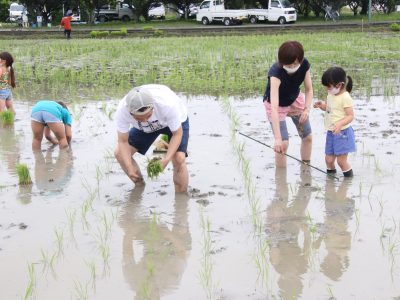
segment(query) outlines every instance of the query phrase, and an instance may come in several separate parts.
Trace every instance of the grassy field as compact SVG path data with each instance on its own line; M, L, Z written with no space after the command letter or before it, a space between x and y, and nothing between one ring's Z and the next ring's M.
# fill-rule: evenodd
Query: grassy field
M87 29L99 30L106 29L119 29L123 27L130 29L140 29L147 26L153 26L157 28L172 27L200 27L205 26L193 19L186 20L182 19L178 19L174 16L170 15L164 20L156 20L136 22L133 21L129 22L116 21L94 24L73 24L74 29ZM352 12L348 10L342 9L340 13L340 17L337 23L346 22L368 22L368 15L358 15L354 16ZM400 22L400 12L396 12L389 14L385 14L377 12L372 14L371 21L375 22L382 21L391 21ZM309 17L304 17L299 14L296 24L311 23L325 23L324 15L317 17L311 14ZM0 23L0 28L18 28L17 24L4 23ZM52 27L58 26L58 22L53 22ZM40 30L46 30L51 28L41 27ZM266 23L270 25L274 23Z
M354 78L356 91L367 96L374 92L374 80L379 79L379 92L389 97L398 90L400 69L398 64L400 43L399 32L371 33L308 33L273 35L254 35L250 36L141 38L106 40L81 39L68 41L62 40L38 40L34 42L40 47L34 47L31 40L0 40L1 49L11 52L15 57L15 68L18 87L14 93L20 99L34 99L45 94L49 98L61 98L67 100L71 98L102 99L119 98L133 86L149 83L159 83L168 85L177 91L195 95L204 94L215 95L226 94L244 97L261 96L265 87L267 70L275 61L279 45L286 40L298 40L304 45L307 57L311 64L315 90L322 95L320 78L324 70L333 65L343 66Z

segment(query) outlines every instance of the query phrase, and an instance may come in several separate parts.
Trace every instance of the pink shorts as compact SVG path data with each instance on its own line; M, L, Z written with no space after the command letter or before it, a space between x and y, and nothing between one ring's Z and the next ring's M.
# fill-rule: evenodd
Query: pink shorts
M287 116L296 116L301 115L305 108L305 94L300 92L297 98L296 99L290 106L284 107L279 106L278 109L279 121L283 121L285 120ZM270 123L272 121L271 116L272 111L271 106L271 105L268 101L264 101L264 105L266 112L268 120Z

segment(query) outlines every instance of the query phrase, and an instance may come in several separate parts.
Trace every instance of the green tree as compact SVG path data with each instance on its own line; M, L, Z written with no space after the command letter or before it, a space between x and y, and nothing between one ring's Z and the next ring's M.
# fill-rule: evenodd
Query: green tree
M2 22L7 21L7 19L9 15L9 11L8 11L11 1L5 0L0 0L0 19Z
M43 22L44 24L48 23L51 16L55 15L59 15L61 10L62 10L62 1L56 0L25 0L20 2L27 8L30 17L34 20L36 20L36 16L42 16L43 18Z
M382 9L384 13L389 14L395 11L396 7L396 0L376 0L378 7Z
M349 6L352 11L354 16L357 15L358 11L358 10L361 6L361 1L357 1L352 0L348 1L347 0L347 5Z

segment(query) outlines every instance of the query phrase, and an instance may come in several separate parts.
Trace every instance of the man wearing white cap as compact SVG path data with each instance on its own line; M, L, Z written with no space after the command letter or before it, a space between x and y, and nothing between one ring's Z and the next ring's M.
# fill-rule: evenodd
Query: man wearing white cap
M173 169L173 178L176 192L186 192L188 184L188 172L186 164L187 149L189 136L189 124L186 107L181 99L167 86L155 84L150 84L133 88L119 103L115 116L118 138L118 142L115 151L115 156L122 168L131 180L136 184L142 184L143 178L139 166L133 158L133 155L137 152L144 155L159 135L164 134L168 135L169 139L169 144L167 152L161 162L164 169L172 159Z

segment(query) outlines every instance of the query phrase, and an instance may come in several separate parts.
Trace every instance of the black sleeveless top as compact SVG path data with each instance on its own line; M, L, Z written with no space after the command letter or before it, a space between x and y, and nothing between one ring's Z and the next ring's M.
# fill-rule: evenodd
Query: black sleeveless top
M305 57L299 68L295 73L290 75L277 63L273 64L268 73L268 80L266 88L264 95L263 101L267 101L270 102L270 77L275 77L280 79L281 83L279 87L279 106L284 107L289 106L295 101L298 96L300 92L300 87L303 82L305 78L306 72L310 69L310 65L307 59Z

